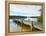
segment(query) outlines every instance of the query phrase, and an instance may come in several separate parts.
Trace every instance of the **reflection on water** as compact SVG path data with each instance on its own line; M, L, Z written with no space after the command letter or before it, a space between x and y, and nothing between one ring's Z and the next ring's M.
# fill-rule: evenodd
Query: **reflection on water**
M17 25L17 24L13 22L13 19L10 19L10 32L20 32L21 31L21 27Z
M10 19L10 32L32 32L32 27L34 32L34 28L36 29L35 27L37 27L41 29L39 25L41 24L40 22L39 23L37 18L26 18L22 20L21 19ZM32 24L34 25L32 26ZM33 20L33 23L32 23ZM34 28L33 28L34 27Z
M15 24L13 21L13 19L10 19L10 32L14 32Z

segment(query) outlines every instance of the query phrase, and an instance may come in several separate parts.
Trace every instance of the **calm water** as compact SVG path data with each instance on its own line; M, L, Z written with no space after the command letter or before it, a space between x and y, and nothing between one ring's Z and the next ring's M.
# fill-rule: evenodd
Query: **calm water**
M10 32L16 32L14 31L19 32L17 31L21 32L21 27L17 25L17 24L13 22L13 19L10 19ZM37 22L37 18L27 18L23 20L27 20L28 22L28 20Z

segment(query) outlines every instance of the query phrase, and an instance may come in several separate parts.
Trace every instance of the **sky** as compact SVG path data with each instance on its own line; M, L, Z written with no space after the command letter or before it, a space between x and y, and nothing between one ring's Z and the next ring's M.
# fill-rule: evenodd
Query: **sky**
M19 16L40 16L41 15L41 11L38 11L42 8L41 7L40 5L28 5L16 4L10 4L10 16L16 16L14 15Z

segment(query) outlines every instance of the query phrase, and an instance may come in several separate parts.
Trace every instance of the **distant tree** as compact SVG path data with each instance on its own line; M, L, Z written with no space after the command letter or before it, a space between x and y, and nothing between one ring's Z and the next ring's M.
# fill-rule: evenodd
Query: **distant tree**
M43 22L43 13L42 9L38 10L41 12L41 16L38 17L38 18L40 22Z

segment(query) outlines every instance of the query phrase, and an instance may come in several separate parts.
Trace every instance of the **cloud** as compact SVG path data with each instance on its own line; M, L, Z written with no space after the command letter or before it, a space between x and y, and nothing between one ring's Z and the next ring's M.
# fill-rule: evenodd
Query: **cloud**
M31 5L20 5L14 4L10 4L10 15L14 15L12 16L16 15L23 16L40 16L41 12L39 11L41 8L41 6Z

